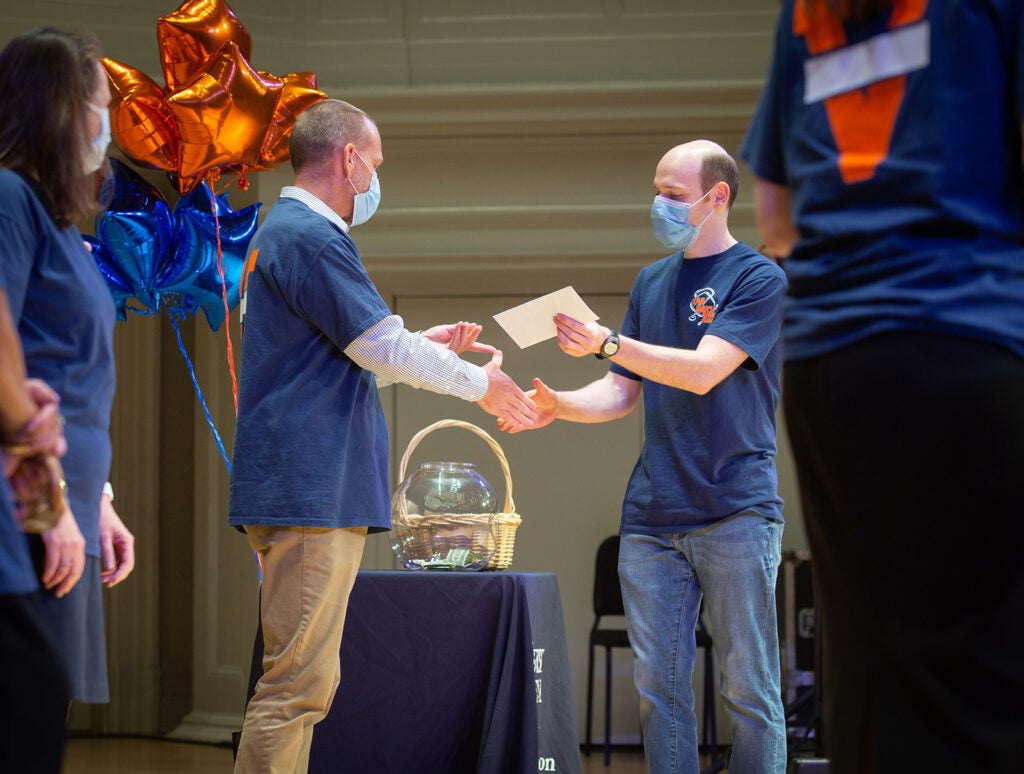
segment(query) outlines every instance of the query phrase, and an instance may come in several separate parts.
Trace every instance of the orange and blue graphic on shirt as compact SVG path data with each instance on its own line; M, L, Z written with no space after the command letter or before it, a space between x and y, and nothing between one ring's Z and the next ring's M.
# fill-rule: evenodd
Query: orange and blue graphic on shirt
M843 181L849 184L871 179L880 163L887 158L897 118L904 98L907 74L929 64L929 26L923 21L929 0L895 0L885 32L860 43L849 45L842 20L831 13L824 0L801 1L794 3L793 34L804 37L811 57L805 69L808 84L817 80L820 90L811 85L805 95L805 102L823 101L831 130L839 154L838 165Z
M689 318L690 321L696 321L698 326L713 323L717 308L717 303L715 299L715 292L713 288L705 287L696 291L690 302L689 307L693 313Z
M254 268L257 257L259 252L259 248L254 248L250 253L243 266L240 282L239 290L240 298L240 323L244 325L244 320L246 309L247 288L249 276Z

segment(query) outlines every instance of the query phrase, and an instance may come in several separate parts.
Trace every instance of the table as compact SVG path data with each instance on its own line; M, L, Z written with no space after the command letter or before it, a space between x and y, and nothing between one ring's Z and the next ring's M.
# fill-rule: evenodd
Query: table
M407 571L360 571L351 595L341 650L341 682L328 717L315 727L309 769L312 774L510 774L542 772L582 773L560 594L554 573Z

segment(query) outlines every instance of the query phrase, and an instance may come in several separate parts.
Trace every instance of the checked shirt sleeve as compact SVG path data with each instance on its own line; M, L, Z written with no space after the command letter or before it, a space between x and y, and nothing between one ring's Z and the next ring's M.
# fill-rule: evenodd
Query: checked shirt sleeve
M376 375L379 387L398 382L417 388L454 396L474 403L484 397L488 388L488 378L482 368L463 359L449 350L405 329L402 318L392 314L376 323L351 342L344 352L353 362Z

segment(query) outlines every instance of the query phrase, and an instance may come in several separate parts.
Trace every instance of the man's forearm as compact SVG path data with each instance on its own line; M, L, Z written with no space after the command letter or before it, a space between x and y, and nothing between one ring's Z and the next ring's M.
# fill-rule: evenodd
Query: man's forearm
M390 316L377 323L352 342L345 350L345 354L361 367L373 372L381 385L397 382L438 393L451 395L472 402L478 401L487 393L488 377L482 368L462 359L453 352L404 329L401 318Z
M701 395L705 394L735 370L748 357L742 350L728 342L710 335L703 338L696 351L649 344L624 337L620 338L620 349L614 357L614 362L637 375L655 382Z
M555 391L558 401L557 418L562 420L583 423L600 423L615 420L628 414L634 408L640 388L640 384L614 374L610 373L603 378L578 389L570 391Z

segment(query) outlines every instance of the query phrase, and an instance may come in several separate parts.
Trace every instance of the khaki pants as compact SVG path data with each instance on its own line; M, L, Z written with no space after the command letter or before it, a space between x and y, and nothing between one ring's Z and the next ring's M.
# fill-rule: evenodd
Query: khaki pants
M366 527L340 529L246 526L251 547L261 556L263 564L260 610L264 642L263 674L247 707L234 772L238 774L295 774L307 772L314 724L326 717L340 680L340 645L348 600L360 563L367 532Z

